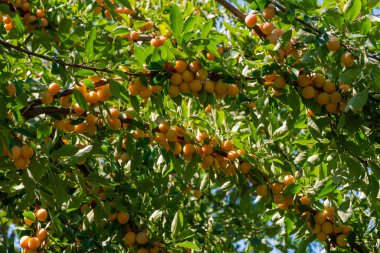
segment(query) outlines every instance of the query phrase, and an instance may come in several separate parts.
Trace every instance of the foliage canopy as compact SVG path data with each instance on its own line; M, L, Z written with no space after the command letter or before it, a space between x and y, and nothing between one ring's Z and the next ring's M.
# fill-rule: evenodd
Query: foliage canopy
M372 11L380 5L376 0L322 1L308 0L198 1L155 0L147 1L123 0L100 0L4 1L0 5L0 185L1 251L14 252L14 237L7 237L7 229L13 224L24 252L268 252L275 247L280 250L311 251L317 244L334 251L376 252L379 248L380 95L380 19Z

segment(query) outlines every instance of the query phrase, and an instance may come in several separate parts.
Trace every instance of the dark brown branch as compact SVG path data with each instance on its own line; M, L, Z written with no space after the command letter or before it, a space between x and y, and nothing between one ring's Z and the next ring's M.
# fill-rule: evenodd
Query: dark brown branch
M67 115L73 113L73 111L71 108L59 107L49 106L51 107L45 106L36 106L29 110L25 111L22 115L25 119L29 119L40 115L43 114L49 115L54 114Z
M232 14L240 19L244 20L246 16L246 14L242 12L230 3L225 0L216 0L217 2L223 6L232 13ZM261 39L265 39L266 37L261 30L256 24L253 28L254 32L255 30L256 34L258 34Z
M93 71L109 73L113 73L113 71L105 68L100 68L92 67L80 64L75 64L67 63L61 60L47 56L33 52L28 50L12 44L2 40L0 40L0 44L7 48L10 48L26 54L30 56L34 56L48 61L57 63L63 66L68 67L84 69L93 70Z

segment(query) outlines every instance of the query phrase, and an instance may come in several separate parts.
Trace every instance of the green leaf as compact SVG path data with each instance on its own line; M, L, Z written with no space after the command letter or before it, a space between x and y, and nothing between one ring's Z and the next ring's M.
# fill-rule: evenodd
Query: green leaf
M85 45L85 50L86 56L91 57L93 56L94 52L94 47L93 47L95 39L96 39L96 29L97 28L93 27L90 32L87 38Z
M287 196L294 195L298 193L302 189L302 185L299 185L294 183L292 184L287 186L282 193L282 195Z
M177 211L175 215L171 224L171 232L173 235L177 235L181 230L181 229L183 226L183 215L181 211Z
M70 145L65 145L60 148L61 149L55 150L51 153L50 158L57 158L71 156L75 155L79 150L80 149L76 146L69 144Z
M263 10L269 3L269 1L267 0L252 0L254 1L250 4L249 8L255 10Z
M171 10L170 15L171 26L173 33L175 37L179 37L180 36L183 29L183 17L178 5L174 4Z
M198 250L199 248L194 242L187 241L180 243L176 244L177 247L181 247L191 249Z
M58 34L64 34L69 33L72 25L72 20L65 17L66 18L64 18L59 22L58 29Z
M122 97L120 95L120 86L121 86L119 82L113 81L115 80L110 79L109 81L111 94L116 97L118 98Z
M23 212L23 216L31 220L36 221L37 221L35 216L33 212L31 211L25 211L27 212Z
M97 75L95 74L97 73L92 70L85 69L81 69L75 72L75 76L80 77L85 77Z
M93 146L91 145L89 145L84 148L81 149L76 153L72 156L71 156L62 162L63 165L72 165L80 162L87 158L89 156L93 149Z
M355 20L358 15L359 15L361 8L361 0L348 0L348 1L344 6L343 10L345 14L347 20L351 21Z
M291 29L282 34L278 41L278 42L275 47L274 50L279 50L277 49L283 48L288 45L288 44L290 41L292 35L292 31Z
M16 16L12 18L12 20L16 25L16 29L17 29L19 33L23 33L25 31L25 27L21 19L20 19L19 15L16 15Z
M87 109L88 107L88 105L82 93L75 89L74 88L74 93L73 91L74 97L76 101L80 106L81 107Z
M363 107L366 103L368 99L368 90L366 90L357 94L349 100L345 108L345 110L346 112L350 110L357 110Z

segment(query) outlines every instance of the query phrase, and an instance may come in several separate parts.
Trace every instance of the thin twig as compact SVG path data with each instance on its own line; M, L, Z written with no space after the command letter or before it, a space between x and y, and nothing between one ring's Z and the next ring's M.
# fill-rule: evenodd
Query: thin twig
M84 69L93 70L93 71L109 73L113 73L113 71L106 68L100 68L92 67L80 64L77 64L67 63L61 60L33 52L15 45L14 45L3 40L0 40L0 44L7 48L10 48L26 54L30 56L34 56L48 61L57 63L63 66L68 67Z

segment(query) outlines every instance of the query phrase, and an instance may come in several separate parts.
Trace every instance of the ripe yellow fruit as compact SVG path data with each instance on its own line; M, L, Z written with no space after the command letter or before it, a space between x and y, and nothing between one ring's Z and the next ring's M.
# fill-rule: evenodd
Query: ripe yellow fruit
M51 94L48 92L44 92L41 97L41 102L44 104L51 104L53 102L53 98L52 94Z
M315 215L314 220L315 218L315 223L318 224L323 224L326 220L326 216L322 213L324 212L319 212Z
M245 18L245 24L249 27L251 28L255 26L257 22L257 18L256 15L252 14L248 14Z
M202 84L200 80L194 79L196 80L192 80L189 85L190 85L190 90L193 92L197 92L201 91L202 87Z
M178 96L180 92L180 88L178 86L174 85L170 85L168 89L168 93L170 97L176 97Z
M276 15L276 10L274 6L267 6L263 11L263 15L265 19L270 20Z
M174 70L180 73L184 72L187 68L187 63L185 61L181 60L177 60L175 63Z
M206 80L208 81L205 81L204 86L204 90L209 93L213 93L215 89L215 82L210 80Z
M227 86L227 95L231 97L234 97L238 95L239 93L239 89L237 85L235 84L231 84Z
M326 234L331 234L333 231L333 226L331 222L327 221L328 222L324 222L321 227L322 227L322 232Z
M170 128L170 124L167 122L163 122L159 124L159 129L162 133L166 133L169 129Z
M336 86L335 85L332 81L328 80L326 81L325 82L323 86L323 90L328 93L331 93L335 91L336 90Z
M86 122L89 126L93 126L96 125L98 119L95 115L91 114L88 114L86 117Z
M139 248L136 253L149 253L148 249L144 248Z
M24 221L27 226L29 226L33 224L34 222L34 221L29 219L25 217L24 216Z
M339 93L335 91L331 93L330 98L331 103L338 104L340 101L341 103L341 98Z
M11 150L11 155L13 160L15 160L19 158L22 154L22 151L20 147L18 146L13 146Z
M16 86L13 84L8 84L7 89L9 97L10 96L15 96L16 94Z
M180 85L179 88L181 93L189 93L190 91L190 84L187 82L183 81Z
M44 228L40 228L42 229L39 229L36 235L37 237L40 241L44 241L46 239L47 235L47 230Z
M40 240L36 237L31 237L28 241L28 246L30 250L35 250L39 248L40 246Z
M215 94L219 95L223 95L226 94L227 90L227 86L226 85L222 80L218 80L215 85L215 89L214 90Z
M98 103L99 99L98 93L96 91L92 91L88 93L88 97L86 99L86 95L85 97L87 102L91 104L95 104Z
M239 167L239 169L242 173L246 174L247 173L251 170L252 166L250 163L246 162L242 162Z
M121 123L120 119L112 119L108 121L108 123L112 130L116 130L115 131L120 129L121 127Z
M31 237L29 236L22 236L20 240L20 247L24 249L25 249L29 248L28 243L28 242Z
M326 206L324 209L323 214L327 217L325 218L329 218L334 217L335 210L334 207L330 206Z
M287 186L291 184L295 183L295 178L291 175L286 175L284 178L283 182L285 186Z
M355 60L352 54L348 52L347 52L343 54L342 53L341 59L341 63L346 67L350 67L354 64Z
M313 86L306 86L302 91L302 96L306 99L311 99L315 97L315 90Z
M340 46L340 42L336 37L332 36L326 44L329 50L334 52L335 51L339 50Z
M194 73L195 73L201 69L202 67L201 63L196 61L192 61L194 62L191 62L189 66L191 71Z
M268 191L267 185L263 184L262 185L258 185L256 188L256 191L259 196L263 196L267 195L267 191Z
M28 164L28 160L22 157L20 157L14 160L14 164L17 169L23 169L27 168Z
M184 155L187 155L188 156L193 154L195 150L194 146L192 145L194 144L188 143L184 145L183 150Z
M30 159L33 156L34 152L32 148L30 146L26 145L21 148L21 153L22 157L26 159Z
M71 100L70 96L63 96L60 98L60 102L63 107L70 107L71 105Z
M342 233L347 234L352 230L352 227L347 225L343 225L341 226L342 228Z
M76 103L73 108L74 111L77 115L81 115L86 111L81 107L80 106L78 103Z
M54 96L56 94L60 91L60 87L59 84L55 83L53 83L49 85L48 89L49 93L50 93Z
M180 85L182 83L183 79L183 75L182 75L179 73L173 73L170 79L171 84L174 85Z
M175 142L177 139L177 132L175 130L171 129L167 131L166 136L167 140L171 142Z
M208 72L204 69L199 69L196 73L196 78L201 81L206 81L206 80L208 77Z
M337 104L333 103L329 103L325 105L326 110L331 113L336 113L338 112L338 108Z
M333 233L338 234L342 232L342 228L341 224L335 223L333 227Z
M281 183L275 182L271 185L271 189L273 194L277 194L281 192L282 192L284 186Z
M138 244L142 244L143 245L147 243L148 243L149 239L149 238L146 232L139 232L136 236L136 241Z
M274 25L273 24L269 22L266 22L262 24L262 29L261 29L264 34L266 35L270 35L274 29Z
M321 242L326 241L327 237L328 236L324 233L322 232L318 232L320 233L317 233L317 239Z
M329 94L325 92L321 92L318 96L317 98L317 102L321 105L325 105L329 103L330 99L330 98Z
M300 199L301 204L304 205L310 205L311 201L311 199L310 198L306 196L302 196Z
M124 237L124 241L125 245L129 248L133 247L136 241L136 236L135 232L131 231L129 233L128 231Z
M35 214L36 218L40 221L45 221L48 215L48 213L46 209L42 208L38 210Z
M209 52L207 52L206 57L207 59L211 61L215 60L216 56L215 58L215 55Z
M195 78L193 73L189 70L185 70L182 74L182 76L183 80L187 82L191 82Z
M316 74L312 79L312 85L313 83L314 87L319 88L323 87L324 83L325 83L325 79L322 75Z
M336 241L337 245L340 247L346 247L347 245L346 236L345 234L341 234L337 236Z
M37 17L40 18L44 18L46 15L45 11L42 9L37 9L36 12Z
M276 79L275 77L273 85L278 88L285 88L286 84L286 81L284 77L280 76L276 76Z
M149 87L145 87L141 89L139 93L140 97L144 99L149 99L151 97L152 93L151 89Z
M118 212L117 217L118 222L121 224L126 224L129 220L129 213L122 212Z
M310 79L307 75L302 74L298 76L298 80L297 81L299 86L304 87L305 87L311 84L311 80Z
M272 33L272 34L269 35L265 38L270 41L269 42L269 43L275 45L276 45L279 38L277 35ZM280 58L282 58L281 56Z

